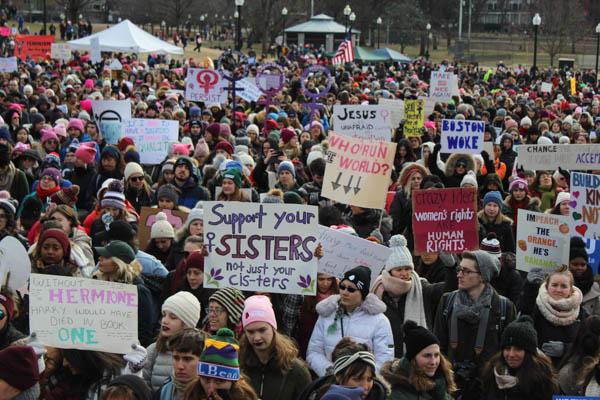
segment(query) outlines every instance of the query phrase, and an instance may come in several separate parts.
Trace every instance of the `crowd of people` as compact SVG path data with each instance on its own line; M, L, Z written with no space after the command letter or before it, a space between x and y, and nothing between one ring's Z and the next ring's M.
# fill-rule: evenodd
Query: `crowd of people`
M332 67L327 59L293 52L279 61L286 75L285 86L270 105L237 99L235 105L188 102L184 98L186 69L201 64L193 58L172 69L125 54L106 55L102 64L91 65L88 55L76 53L67 65L51 60L19 62L18 72L0 76L0 240L13 236L27 249L31 263L18 266L39 274L88 278L135 285L138 295L138 341L126 355L46 346L29 327L28 294L3 287L0 293L0 399L229 399L233 400L434 399L551 399L553 394L600 396L600 287L583 239L571 238L568 264L556 270L538 268L519 272L515 255L518 209L567 215L570 197L570 170L524 170L515 166L517 144L598 143L600 120L600 101L594 73L556 70L530 71L499 65L491 69L418 59L408 64L365 66L355 63ZM208 200L318 205L320 224L389 247L391 254L372 283L370 268L356 264L340 278L319 272L316 296L245 292L232 287L204 288L206 250L203 245L203 202ZM340 204L322 196L333 104L377 104L379 99L414 99L427 94L431 71L439 69L458 74L460 93L447 103L437 103L425 122L420 137L403 137L403 122L392 133L397 146L388 190L396 193L384 211ZM458 254L439 252L414 254L411 192L431 188L475 188L478 194L479 249ZM93 99L130 99L133 117L178 121L179 139L162 163L142 166L137 144L128 136L108 145L92 115ZM493 143L493 154L441 154L439 125L444 118L485 121L485 141ZM323 106L310 111L307 92L323 93L329 85L324 74L311 74L301 83L303 69L317 62L328 67L333 78L329 92L318 100ZM142 206L159 209L147 243L141 242L138 233ZM182 226L175 230L162 210L179 210L188 214ZM107 66L113 57L119 58L124 70L115 78ZM577 78L576 94L570 91L569 78ZM551 82L552 92L541 91L541 82ZM247 73L256 75L256 64Z

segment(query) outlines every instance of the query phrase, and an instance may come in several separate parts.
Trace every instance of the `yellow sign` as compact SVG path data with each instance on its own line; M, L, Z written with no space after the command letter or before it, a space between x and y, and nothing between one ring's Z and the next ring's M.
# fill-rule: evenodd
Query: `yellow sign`
M422 130L424 122L424 101L420 99L418 100L404 100L404 108L405 120L403 132L405 137L418 137L422 136Z

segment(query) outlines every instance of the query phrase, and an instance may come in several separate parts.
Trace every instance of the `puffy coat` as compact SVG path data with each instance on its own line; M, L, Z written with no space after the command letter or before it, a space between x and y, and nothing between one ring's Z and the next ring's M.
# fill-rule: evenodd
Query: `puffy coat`
M350 217L351 224L360 238L366 238L371 235L372 232L380 227L380 231L384 240L383 244L388 243L391 236L392 226L392 221L389 215L384 210L368 209L364 209L364 212L360 214L352 214ZM383 216L381 219L380 213L383 212ZM380 218L382 223L380 225Z
M209 195L207 191L199 185L197 178L195 176L191 176L181 187L174 182L175 185L180 192L178 201L178 205L187 207L191 209L195 207L196 203L201 200L205 201L209 199Z
M312 381L311 385L308 385L298 398L298 400L319 400L326 393L330 386L336 383L335 377L332 375L327 375ZM365 400L385 400L387 397L390 390L386 382L382 380L380 376L375 376L373 380L373 385L368 395Z
M390 322L384 314L387 306L373 294L368 294L361 305L350 314L341 313L337 318L340 296L336 295L331 296L317 304L316 309L319 316L308 345L307 354L307 361L312 370L319 376L324 376L328 368L332 365L331 354L334 348L343 337L349 337L358 342L367 344L375 356L376 364L378 370L385 361L393 359L394 355L394 342Z
M143 375L143 378L153 391L158 390L172 374L172 352L166 352L158 353L156 349L156 343L152 343L147 349L147 360L142 371Z

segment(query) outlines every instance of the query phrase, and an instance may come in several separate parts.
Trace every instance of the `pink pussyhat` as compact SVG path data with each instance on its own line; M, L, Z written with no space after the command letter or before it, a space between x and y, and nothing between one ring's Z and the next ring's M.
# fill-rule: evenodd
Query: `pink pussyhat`
M244 328L255 322L265 322L271 325L277 331L277 323L271 302L269 298L263 295L255 295L246 299L244 303L245 305L242 315L242 324Z

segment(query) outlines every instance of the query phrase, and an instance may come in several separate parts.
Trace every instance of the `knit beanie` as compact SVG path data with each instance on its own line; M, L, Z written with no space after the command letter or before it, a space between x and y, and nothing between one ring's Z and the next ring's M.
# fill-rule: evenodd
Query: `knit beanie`
M73 186L63 188L50 196L50 201L58 205L62 204L67 205L72 207L77 201L79 192L80 192L80 187L77 185L71 185Z
M575 260L573 259L578 258L584 258L587 264L589 261L589 256L587 252L585 243L582 238L578 237L571 237L570 244L569 261Z
M227 287L218 290L210 296L209 301L214 301L218 303L226 309L228 314L228 319L233 326L239 325L244 308L244 304L245 298L242 292L234 288Z
M250 124L246 129L247 134L248 133L252 132L256 134L257 135L259 134L259 130L258 126L254 124Z
M181 319L185 326L192 328L195 328L200 318L201 312L201 304L195 296L189 292L184 291L180 291L166 299L163 304L162 309L163 312L170 312L176 315L180 319Z
M101 207L111 207L119 209L125 209L125 197L123 191L123 183L119 180L113 180L108 186L108 188L101 201Z
M40 130L41 136L41 143L43 144L49 140L53 140L57 142L59 141L59 139L56 133L51 129L45 129L47 128Z
M369 268L364 266L358 266L345 272L340 284L344 281L347 280L355 284L360 291L364 300L368 294L370 289L371 277L371 272Z
M291 173L294 178L296 173L294 166L292 162L287 160L280 163L277 169L277 173L278 175L283 171L287 171Z
M307 157L306 165L310 167L311 163L315 160L320 158L323 159L324 157L322 152L317 150L313 151L310 151L310 152Z
M172 239L176 236L172 225L168 222L166 214L164 212L160 212L156 214L156 219L154 223L151 228L151 239L168 238Z
M523 191L528 192L528 185L526 180L522 178L516 178L510 183L509 188L509 192L511 192L512 193L514 189L525 190Z
M198 375L206 377L232 381L237 381L240 376L239 360L238 358L239 344L235 338L233 333L230 329L224 328L220 328L216 334L206 339L205 338L204 349L199 359L198 370Z
M124 175L125 181L129 180L130 177L134 174L138 174L144 176L144 172L141 166L137 163L133 162L129 162L126 166L124 171Z
M0 305L1 305L5 308L7 316L7 321L11 321L14 314L14 302L12 298L10 296L3 294L0 293Z
M532 125L532 121L531 120L527 115L520 120L520 126L522 126L526 125L530 126Z
M58 186L59 185L60 185L62 181L62 177L60 172L58 169L51 167L44 169L41 175L40 174L40 179L44 177L44 176L48 176L52 178Z
M197 142L196 147L194 153L194 157L199 158L207 157L209 155L210 151L209 147L205 140L201 139Z
M301 196L297 193L293 191L289 191L284 193L283 198L283 202L286 204L303 204L305 203Z
M556 197L555 206L557 206L564 201L570 201L571 197L569 192L559 192Z
M476 188L478 187L477 179L475 174L473 171L469 170L465 175L462 180L460 186L460 187L464 187L465 185L469 184Z
M203 214L204 212L202 208L194 208L190 210L190 211L185 222L185 226L188 230L190 225L193 221L198 220L203 220Z
M220 131L220 124L218 123L212 123L206 128L206 132L209 133L215 138L219 135Z
M123 152L130 146L134 146L135 144L132 138L130 137L121 137L118 141L117 147L119 151Z
M107 386L107 388L112 387L120 386L124 386L132 390L135 396L135 400L144 400L152 398L152 393L150 389L143 379L135 375L129 374L119 376L112 380Z
M325 394L321 398L321 400L362 400L363 392L364 392L362 387L350 387L333 384L329 388Z
M491 282L491 280L499 274L500 266L499 260L497 257L493 257L491 254L486 251L481 250L477 250L472 252L476 258L479 270L483 281L487 283Z
M28 346L10 346L0 351L0 379L4 381L9 385L17 389L22 392L27 390L37 384L39 380L39 373L37 357L32 347Z
M101 153L101 158L103 158L110 157L114 159L118 162L121 158L119 151L116 147L110 145L105 147L104 148Z
M228 179L232 180L237 188L241 188L242 184L242 175L240 170L234 168L230 168L226 170L225 170L223 174L223 179Z
M433 344L440 344L438 338L430 331L426 328L417 325L417 323L411 320L405 321L403 326L404 336L404 341L406 349L405 357L409 360L411 360L421 351L425 348Z
M51 152L51 153L46 155L44 159L43 164L48 165L48 166L53 168L60 169L61 167L61 160L59 154L55 152Z
M245 300L244 304L245 306L242 315L242 324L244 328L255 322L265 322L271 325L275 331L277 328L277 323L273 307L269 298L263 295L254 295Z
M284 203L283 198L283 194L281 190L277 189L273 189L267 193L263 194L265 195L261 197L261 203L283 204Z
M501 247L496 235L494 232L490 232L480 243L480 250L487 252L493 256L498 257L501 255Z
M536 354L538 345L537 338L537 333L534 327L534 323L530 316L526 315L523 315L518 318L506 326L501 337L501 347L505 348L509 346L516 346L526 351L531 354Z
M86 143L83 143L75 152L75 156L80 159L83 163L87 165L92 164L95 160L96 154L96 150L95 146L89 146L84 144Z
M501 210L503 205L503 200L499 192L497 191L491 191L487 193L486 193L483 200L483 204L484 206L489 203L492 202L496 203Z
M67 127L67 130L73 128L79 130L80 134L84 132L84 125L82 120L77 118L71 118Z
M38 248L41 248L43 244L47 239L52 238L58 241L63 249L64 256L63 260L69 260L71 248L69 239L62 229L52 228L44 230L42 234L38 240Z
M280 137L284 144L288 144L293 138L297 136L294 130L289 128L282 128L280 132Z
M401 267L409 267L414 270L414 265L412 256L409 249L407 247L407 240L402 234L398 234L391 237L389 241L389 247L392 252L388 258L385 263L385 269L389 272L396 268Z
M163 199L167 199L176 204L178 203L178 194L177 190L175 186L171 184L164 184L158 188L156 198L158 200Z
M216 145L214 149L216 153L216 151L220 150L224 151L230 155L234 154L234 149L232 145L232 144L225 140L220 140Z

